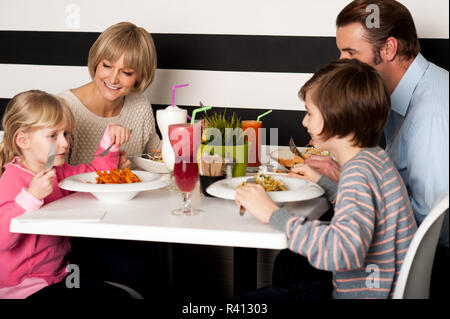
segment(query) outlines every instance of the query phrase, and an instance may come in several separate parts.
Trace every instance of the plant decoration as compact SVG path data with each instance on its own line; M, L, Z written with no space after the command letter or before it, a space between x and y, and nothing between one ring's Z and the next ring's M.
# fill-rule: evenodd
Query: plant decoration
M203 118L202 125L203 132L202 137L202 144L218 146L223 145L240 145L244 144L244 139L242 132L241 118L237 116L234 112L230 116L226 115L226 109L223 114L215 112L211 115L205 114L207 115Z

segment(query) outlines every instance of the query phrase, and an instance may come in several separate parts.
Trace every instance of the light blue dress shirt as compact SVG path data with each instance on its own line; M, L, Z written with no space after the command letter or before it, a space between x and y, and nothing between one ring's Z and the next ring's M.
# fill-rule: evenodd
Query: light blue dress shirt
M411 203L417 222L421 223L440 194L449 189L449 72L427 61L420 53L410 66L395 89L391 97L392 106L385 129L386 145L386 150L402 177L409 193ZM448 213L447 213L439 243L440 245L449 246L449 234Z

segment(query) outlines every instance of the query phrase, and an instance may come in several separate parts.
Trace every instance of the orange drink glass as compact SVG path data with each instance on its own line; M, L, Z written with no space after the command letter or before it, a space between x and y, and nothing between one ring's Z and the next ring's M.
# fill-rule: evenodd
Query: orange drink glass
M257 167L261 165L260 161L261 145L261 140L259 134L260 130L262 127L262 121L250 120L241 121L242 125L242 129L245 135L245 141L251 142L249 151L248 166L251 167Z

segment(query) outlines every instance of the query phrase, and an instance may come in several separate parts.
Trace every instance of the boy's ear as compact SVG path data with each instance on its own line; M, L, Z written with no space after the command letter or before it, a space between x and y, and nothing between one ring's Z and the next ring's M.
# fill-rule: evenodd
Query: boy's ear
M21 149L22 149L26 150L30 148L30 139L28 134L27 134L22 131L20 131L17 135L15 139L16 145Z

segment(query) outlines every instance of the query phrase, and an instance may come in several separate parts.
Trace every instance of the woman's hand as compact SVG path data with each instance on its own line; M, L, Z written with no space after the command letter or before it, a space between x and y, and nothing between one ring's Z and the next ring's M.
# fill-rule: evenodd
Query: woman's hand
M129 140L131 132L130 130L118 124L110 124L109 127L109 134L112 145L113 144L120 148L121 146Z
M56 173L54 169L46 171L42 171L36 174L31 181L27 191L36 198L42 200L53 192L53 180Z
M258 184L251 184L251 183L237 188L236 191L235 203L239 206L245 206L246 210L262 222L267 224L269 220L272 213L279 208L272 200L267 194L263 187Z
M337 183L340 177L340 165L329 156L312 155L304 161L308 166L312 168L318 172L325 175Z
M122 170L126 168L129 168L131 164L129 159L128 158L126 151L121 150L119 154L120 154L118 166L119 169Z
M321 176L321 174L306 164L292 168L291 169L289 174L287 175L289 176L303 179L316 183L318 182Z

